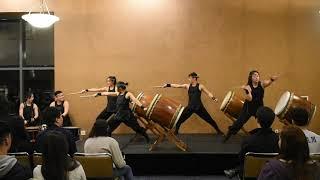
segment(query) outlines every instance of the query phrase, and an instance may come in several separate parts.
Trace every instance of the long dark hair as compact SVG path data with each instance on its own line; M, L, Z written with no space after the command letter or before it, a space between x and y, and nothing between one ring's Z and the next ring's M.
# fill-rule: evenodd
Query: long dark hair
M289 165L292 170L293 175L296 180L307 180L308 175L305 173L306 169L306 162L310 159L309 152L308 142L306 137L302 130L295 126L290 126L292 125L288 126L285 126L282 131L280 135L281 140L280 147L280 153L279 157L287 161L291 161L293 163L288 163L288 167Z
M247 85L252 85L252 77L254 73L258 73L258 74L260 73L256 70L253 70L249 72L248 78Z
M25 102L33 96L34 96L33 92L27 92L25 96Z
M113 84L114 85L118 84L117 83L116 77L114 76L108 76L107 79L111 79L110 80Z
M108 136L108 125L106 120L102 119L97 119L92 128L89 134L89 138L97 137L102 136L102 137L107 136Z
M66 139L64 135L61 133L57 131L49 131L44 140L42 150L42 163L41 172L45 180L66 180L68 179L67 174L67 172L72 170L79 166L79 164L67 155L68 151L68 144Z

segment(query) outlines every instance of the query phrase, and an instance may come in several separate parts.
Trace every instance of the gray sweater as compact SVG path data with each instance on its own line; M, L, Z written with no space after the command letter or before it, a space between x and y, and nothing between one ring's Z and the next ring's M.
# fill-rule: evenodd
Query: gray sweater
M93 138L88 138L85 143L84 148L85 153L110 153L112 156L113 161L117 168L123 168L126 164L122 155L118 142L114 139L110 137L95 137Z

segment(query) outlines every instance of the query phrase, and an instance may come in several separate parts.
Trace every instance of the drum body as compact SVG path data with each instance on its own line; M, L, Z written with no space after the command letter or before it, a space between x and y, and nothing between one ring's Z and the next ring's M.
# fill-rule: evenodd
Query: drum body
M180 104L173 100L169 98L164 97L160 94L156 94L155 96L145 95L145 94L141 92L137 97L137 98L143 105L143 106L147 107L147 111L142 110L140 107L136 106L136 104L133 104L132 109L138 115L148 120L151 120L166 128L170 129L174 128L182 113L184 109L184 107Z
M285 123L284 119L285 120L288 120L285 122L291 122L290 114L294 108L302 108L306 110L308 112L309 116L309 123L313 118L315 114L316 110L316 106L306 99L294 94L294 93L287 91L280 97L275 109L275 114L277 115L281 122Z
M227 116L231 118L238 119L238 117L239 117L244 104L244 98L238 94L234 91L229 91L225 97L220 107L220 110L224 112Z
M30 126L32 127L27 127L25 128L27 132L31 139L31 142L35 142L35 140L41 129L41 127L39 126Z
M81 128L77 127L69 126L64 126L66 127L61 127L63 128L70 132L72 134L76 141L80 139L80 132Z

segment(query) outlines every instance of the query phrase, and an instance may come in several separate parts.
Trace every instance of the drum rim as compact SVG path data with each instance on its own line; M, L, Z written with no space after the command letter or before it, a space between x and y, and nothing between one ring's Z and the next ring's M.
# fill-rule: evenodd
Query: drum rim
M176 119L175 120L174 124L173 125L171 128L171 129L175 128L177 123L181 116L185 108L185 107L180 104L181 106L180 110Z
M294 95L294 93L292 92L287 91L283 93L278 101L274 111L277 116L281 119L285 118L284 117L284 114L287 113L288 109L288 108L292 102L292 98ZM277 111L277 109L279 102L285 94L289 94L289 98L288 98L286 103L285 106L282 107L281 110Z
M223 103L226 97L230 92L231 94L227 102L223 108L221 107L222 105L221 103L220 110L223 112L225 112L230 103L232 98L234 97L235 93L235 92L231 90L229 91L228 92L224 99L222 103Z
M140 92L137 97L138 100L140 101L144 94L144 92ZM133 111L135 111L137 105L135 104L137 103L134 103L131 109Z
M316 110L317 110L317 106L313 104L312 104L314 108L313 109L312 115L310 119L309 120L309 124L310 122L315 116Z
M147 110L146 115L147 119L151 119L151 117L153 113L154 109L156 105L159 101L162 95L160 94L156 94L150 104Z
M180 103L179 105L175 112L170 121L169 127L171 130L174 124L175 124L180 112L182 106Z

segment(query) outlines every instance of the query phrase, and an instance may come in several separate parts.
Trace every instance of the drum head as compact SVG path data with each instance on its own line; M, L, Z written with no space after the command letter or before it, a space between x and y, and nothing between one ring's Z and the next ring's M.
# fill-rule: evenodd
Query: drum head
M231 92L233 91L229 91L225 97L220 107L220 111L221 109L223 111L230 100L232 96L233 93Z
M285 109L290 99L290 97L291 93L287 91L280 97L280 98L275 108L275 114L278 115L282 113Z

